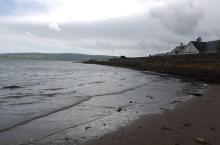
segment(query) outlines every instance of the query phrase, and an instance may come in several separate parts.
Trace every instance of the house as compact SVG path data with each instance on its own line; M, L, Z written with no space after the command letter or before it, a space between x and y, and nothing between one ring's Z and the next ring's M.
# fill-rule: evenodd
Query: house
M184 52L187 53L197 53L195 54L200 53L216 53L220 52L220 40L216 40L218 41L202 42L196 41L192 41L186 46L188 47L186 47Z
M180 46L178 46L172 50L169 54L172 55L176 55L185 53L184 52L184 48L185 50L186 45L183 45L181 42Z
M181 45L177 47L169 53L172 55L185 54L191 54L208 53L219 53L220 51L220 40L207 42L202 42L200 37L199 39L196 40L198 41L191 41L186 45Z

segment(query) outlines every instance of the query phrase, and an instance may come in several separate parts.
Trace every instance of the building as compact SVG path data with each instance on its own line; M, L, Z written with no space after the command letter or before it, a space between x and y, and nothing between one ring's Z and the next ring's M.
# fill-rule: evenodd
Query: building
M173 55L183 54L184 52L184 48L185 50L186 45L183 45L182 42L180 46L178 46L171 51L170 54Z
M203 42L202 43L201 38L196 41L191 41L186 45L182 45L178 46L173 50L169 53L172 55L185 54L191 54L208 53L219 53L220 51L220 40L207 42Z

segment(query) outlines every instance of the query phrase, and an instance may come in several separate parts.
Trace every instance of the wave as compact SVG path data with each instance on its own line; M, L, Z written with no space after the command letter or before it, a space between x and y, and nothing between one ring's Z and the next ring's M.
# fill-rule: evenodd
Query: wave
M82 101L72 104L69 105L58 109L52 111L45 114L44 114L28 119L21 122L5 128L1 129L0 128L0 133L7 131L8 131L17 127L20 126L24 125L34 120L40 119L41 118L46 117L52 114L65 110L69 109L77 105L81 104L81 103L90 99L90 97L88 98L86 98Z
M55 113L63 111L71 108L89 100L94 97L106 96L111 95L122 94L127 92L132 91L139 88L146 86L148 84L141 84L143 85L139 85L134 87L119 91L110 93L100 94L89 96L77 96L75 97L85 98L83 99L78 102L62 107L51 111L41 115L37 116L34 117L20 122L16 124L10 126L2 129L0 129L0 133L7 131L8 131L17 127L24 125L33 121L41 118L46 117Z

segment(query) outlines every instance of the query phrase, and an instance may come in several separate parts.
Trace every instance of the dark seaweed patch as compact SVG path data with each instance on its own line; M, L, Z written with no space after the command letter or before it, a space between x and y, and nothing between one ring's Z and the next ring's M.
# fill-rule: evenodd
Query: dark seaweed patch
M62 90L64 88L52 88L48 89L43 89L46 90L53 91Z
M25 102L21 103L16 103L8 104L13 106L16 105L28 105L36 103L37 102Z
M60 93L50 93L46 94L40 94L41 96L52 97L56 96L57 95L63 95Z
M23 88L21 86L13 85L9 86L2 87L2 89L16 89Z
M97 84L104 83L104 81L96 81L98 82L93 82L87 84Z
M9 98L13 98L17 99L26 97L30 97L27 95L11 95L13 96L8 96Z

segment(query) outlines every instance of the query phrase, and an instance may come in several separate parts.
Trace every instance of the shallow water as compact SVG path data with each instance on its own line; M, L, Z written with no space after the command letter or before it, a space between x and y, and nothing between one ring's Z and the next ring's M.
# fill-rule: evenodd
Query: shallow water
M156 75L127 69L104 66L67 62L40 61L2 61L0 64L0 145L14 145L26 143L39 144L63 144L68 143L79 144L86 140L94 138L115 130L120 126L124 126L130 122L145 114L159 113L164 109L172 109L176 103L183 102L190 98L187 92L204 89L204 84L189 81L185 81L167 76Z

